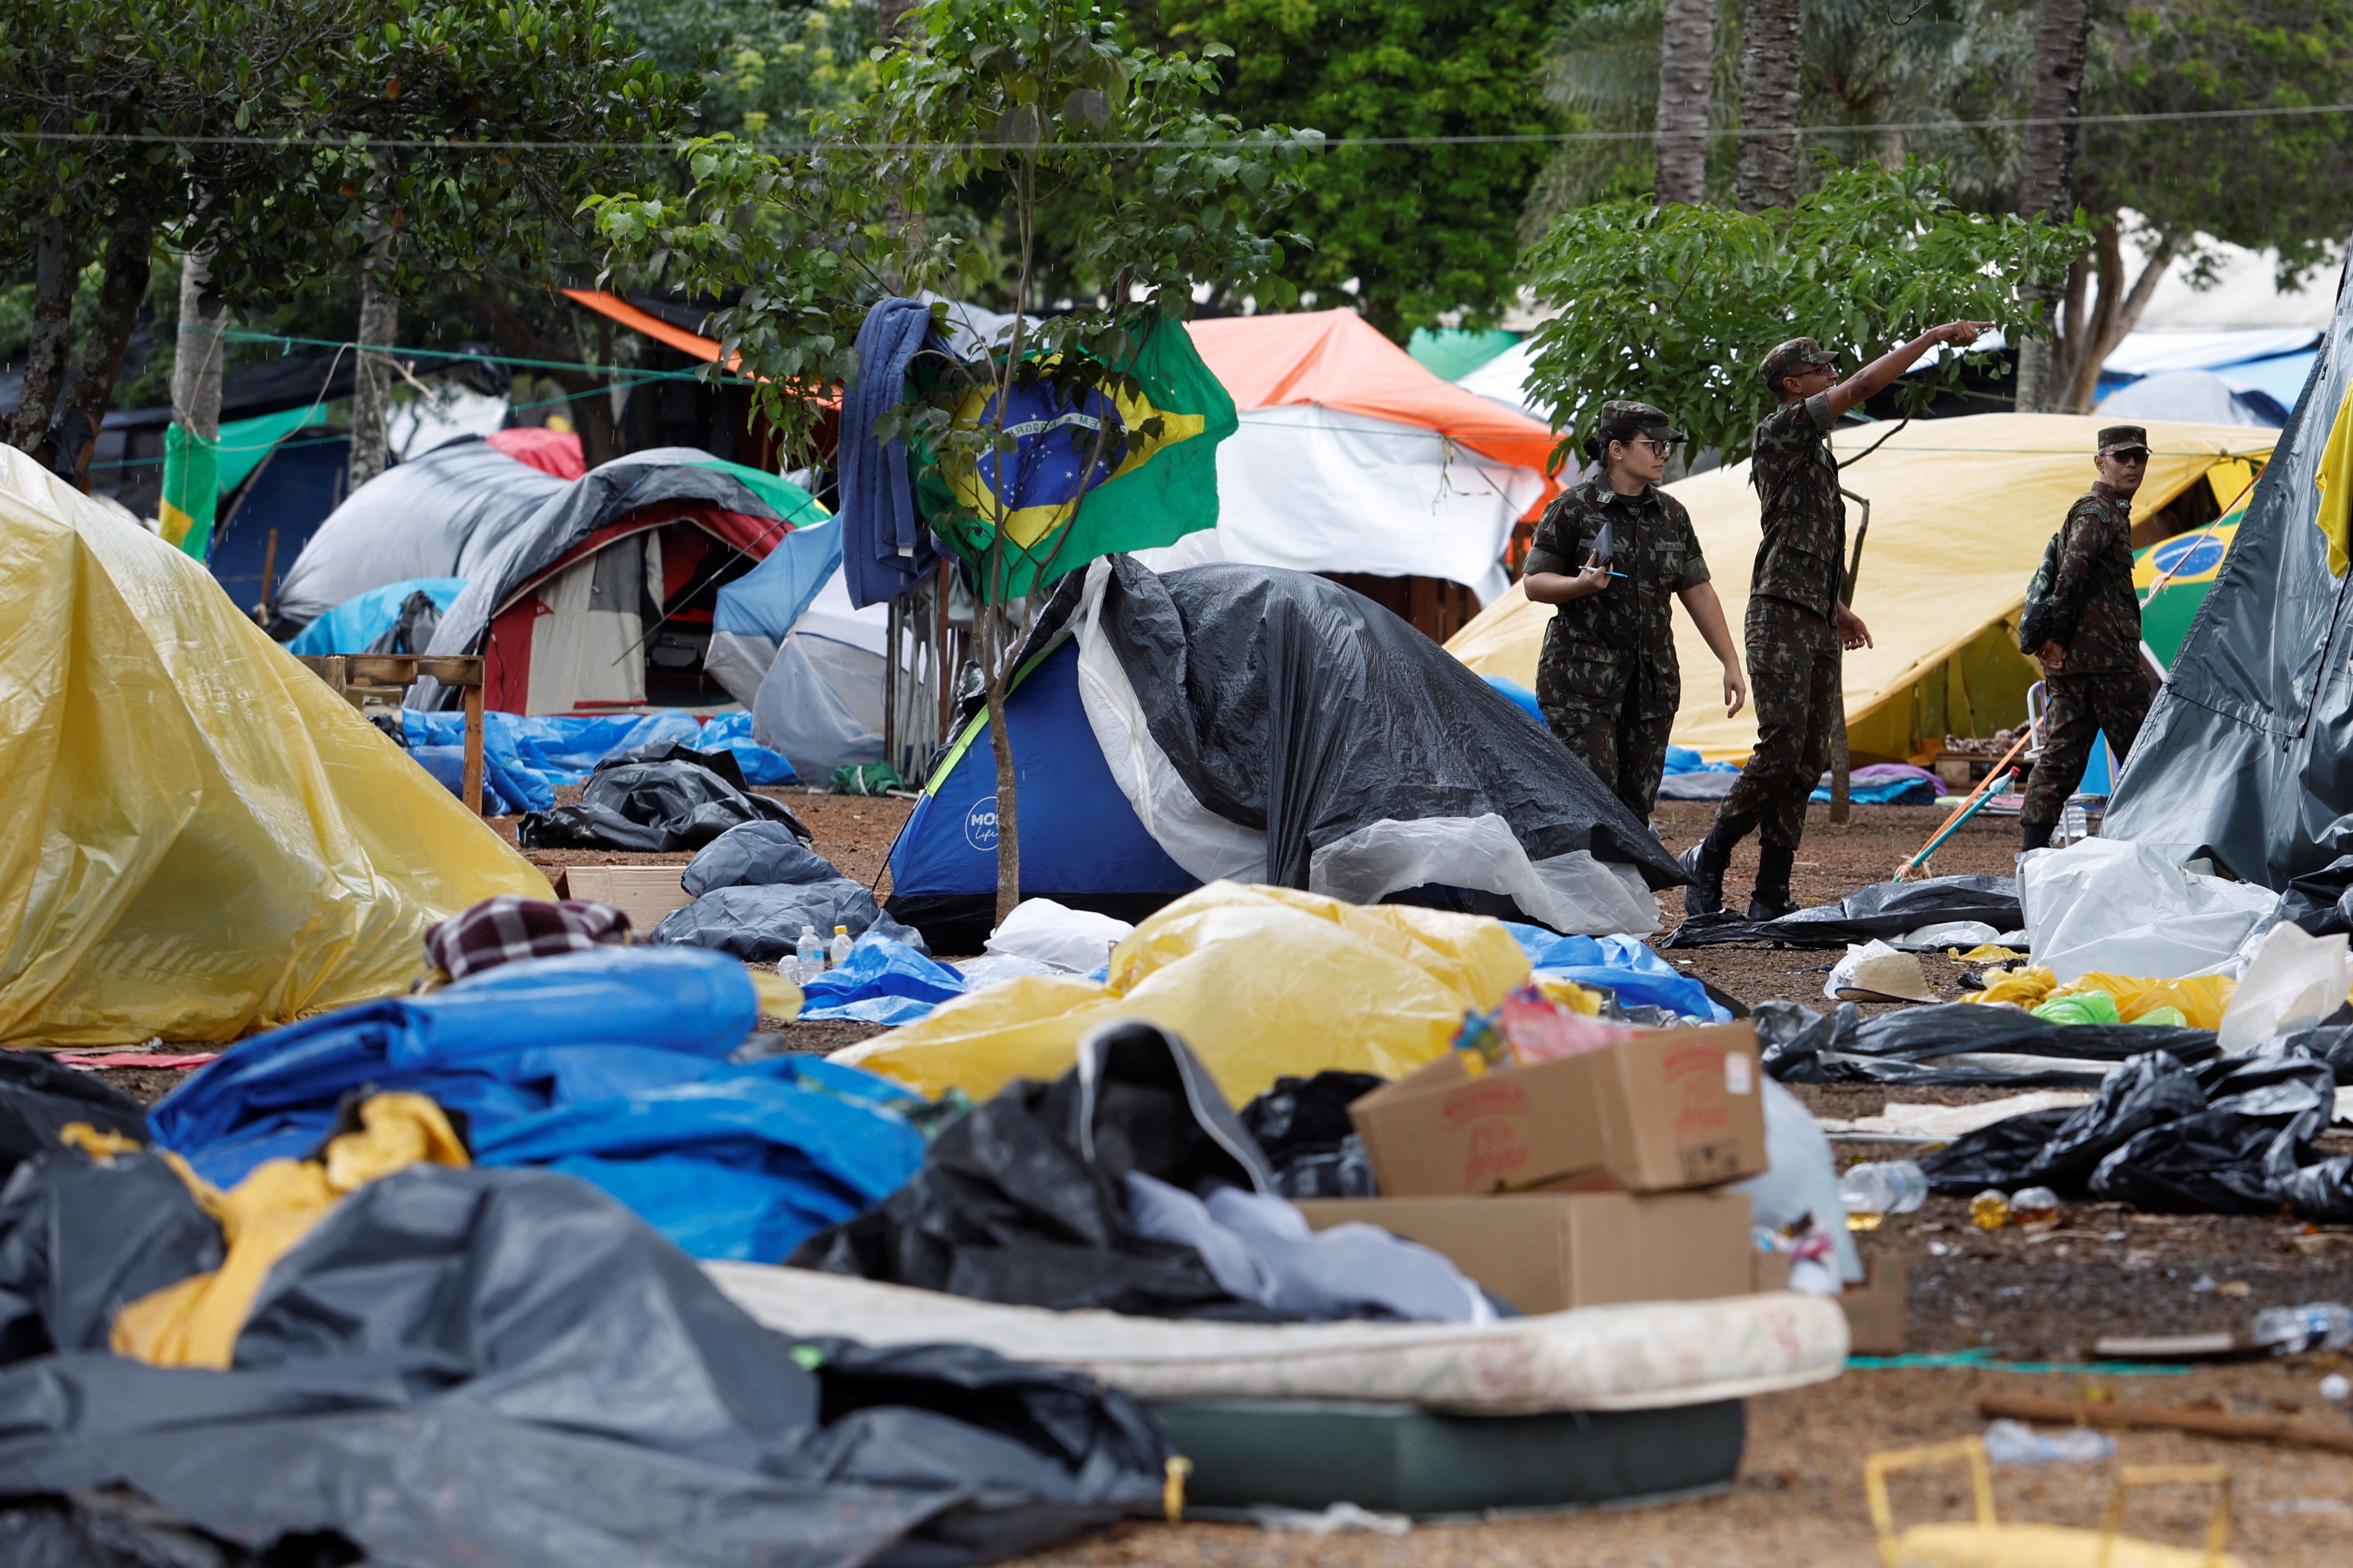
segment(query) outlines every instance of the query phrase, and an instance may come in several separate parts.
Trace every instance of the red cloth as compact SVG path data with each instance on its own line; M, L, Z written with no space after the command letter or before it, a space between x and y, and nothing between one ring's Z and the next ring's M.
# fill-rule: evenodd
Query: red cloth
M521 426L497 431L486 438L493 449L565 481L582 479L587 471L581 438L576 433L553 431L539 427Z

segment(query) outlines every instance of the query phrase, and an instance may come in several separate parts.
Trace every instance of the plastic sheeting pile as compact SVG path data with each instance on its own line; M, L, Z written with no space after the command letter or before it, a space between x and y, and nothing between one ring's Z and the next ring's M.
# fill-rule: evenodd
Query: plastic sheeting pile
M929 1097L957 1088L978 1100L1019 1077L1050 1081L1071 1068L1080 1037L1113 1018L1148 1018L1191 1041L1229 1100L1244 1103L1283 1076L1332 1068L1400 1078L1446 1050L1465 1010L1489 1010L1530 973L1529 959L1499 921L1404 906L1363 907L1297 890L1218 882L1184 896L1145 921L1113 951L1107 981L1027 974L940 1005L927 1019L838 1052L831 1059L875 1071Z
M913 1098L870 1075L799 1057L733 1063L761 1009L751 980L737 960L696 949L604 947L566 956L512 963L435 992L351 1008L239 1043L195 1075L148 1116L155 1139L218 1186L231 1186L266 1159L307 1156L335 1124L344 1094L360 1087L421 1093L465 1118L480 1163L551 1166L601 1186L696 1256L775 1261L809 1233L858 1213L898 1187L921 1160L923 1139L907 1115L922 1109Z
M2330 1121L2338 1074L2353 1078L2353 1050L2341 1030L2288 1041L2278 1053L2214 1059L2194 1069L2162 1051L2135 1057L2106 1079L2092 1105L2026 1113L1965 1135L1921 1161L1935 1190L1962 1196L1992 1185L2005 1190L2031 1185L2161 1211L2270 1214L2285 1205L2308 1221L2353 1222L2353 1155L2314 1161L2314 1141Z
M1788 1083L1871 1082L1910 1085L2075 1085L2100 1082L2115 1066L2150 1050L2163 1051L2186 1063L2202 1063L2217 1055L2214 1031L2140 1024L2065 1024L2012 1008L1960 1003L1922 1005L1865 1017L1852 1002L1823 1015L1785 1000L1760 1003L1753 1013L1767 1073Z
M546 880L399 752L399 748L237 611L197 562L58 482L23 452L0 447L0 685L9 717L0 728L0 770L8 801L0 843L0 1041L101 1045L150 1038L214 1042L401 989L412 976L424 929L480 899L502 893L549 898Z
M2013 932L2024 924L2018 884L2010 878L1972 874L1907 882L1873 882L1834 904L1808 908L1771 921L1751 921L1730 910L1688 919L1658 945L1670 949L1734 942L1770 942L1792 947L1830 948L1877 939L1900 944L1913 932L1964 921L1989 926L1995 934Z
M52 1155L19 1174L0 1216L0 1556L12 1563L215 1563L247 1560L504 1564L506 1568L737 1568L976 1563L1018 1554L1157 1504L1171 1446L1134 1400L1090 1379L952 1344L871 1351L842 1341L796 1342L754 1323L685 1257L601 1193L544 1172L417 1166L367 1184L336 1204L258 1284L222 1373L152 1366L107 1352L113 1305L219 1266L222 1232L158 1158Z
M681 886L693 901L666 916L649 937L654 942L718 949L751 962L775 961L793 954L802 929L812 926L820 941L829 944L838 925L862 940L874 932L921 953L923 938L881 910L869 890L807 847L805 830L787 816L788 821L757 821L729 828L699 852L681 876ZM844 988L838 980L826 994L831 1000Z
M700 849L733 827L754 821L782 824L805 841L811 836L784 804L753 793L732 752L701 751L673 742L622 753L596 764L578 802L529 814L517 827L518 842L527 847L605 847L652 853Z
M600 763L642 750L674 744L731 754L750 786L798 783L798 776L786 756L753 742L750 714L739 712L702 721L683 710L669 709L642 714L525 716L490 710L483 714L484 785L490 808L505 815L553 807L556 786L583 784ZM400 717L410 756L454 792L461 787L463 713L404 710Z

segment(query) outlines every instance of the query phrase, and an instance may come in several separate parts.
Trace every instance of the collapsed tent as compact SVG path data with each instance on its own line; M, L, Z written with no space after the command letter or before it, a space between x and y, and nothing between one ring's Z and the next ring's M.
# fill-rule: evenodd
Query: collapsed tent
M2015 626L2027 585L2072 501L2090 488L2098 417L2000 414L1920 421L1892 430L1879 423L1843 424L1831 436L1846 491L1871 503L1854 607L1872 629L1876 646L1845 657L1845 715L1855 762L1900 762L1940 746L1948 734L1988 735L2024 721L2026 691L2041 674L2017 649ZM2274 446L2270 434L2236 427L2150 424L2152 459L2133 509L2137 520L2160 510L2195 483L2208 483L2219 506L2237 500L2251 459L2261 459ZM1667 487L1688 509L1732 626L1742 623L1749 564L1759 544L1759 504L1745 462ZM1529 603L1516 585L1447 645L1473 669L1532 686L1550 607ZM1672 731L1677 742L1718 756L1746 753L1757 738L1753 708L1728 721L1712 681L1690 681ZM1715 662L1688 616L1676 616L1677 657L1685 671L1715 668ZM1858 534L1864 512L1850 500L1849 542Z
M2348 510L2353 502L2353 295L2341 291L2313 379L2253 493L2221 570L2184 639L2114 795L2103 834L2151 846L2179 860L2204 855L2234 876L2276 889L2353 849L2353 691L2338 675L2353 606L2344 591L2353 555L2348 550Z
M1042 618L1024 662L1024 686L1041 679L1036 736L1008 713L1019 779L1042 778L1038 797L1019 793L1024 890L1133 920L1193 882L1222 879L1272 882L1365 903L1406 895L1591 934L1655 930L1653 889L1680 884L1681 871L1655 839L1567 749L1511 701L1402 622L1346 590L1309 574L1226 563L1157 574L1116 555L1071 578ZM993 908L997 832L994 758L978 714L933 779L892 852L892 913L925 930L936 952L965 947L931 923L985 921Z
M1553 437L1543 422L1503 409L1434 375L1350 309L1199 321L1191 324L1193 341L1240 410L1240 430L1219 448L1219 511L1212 557L1205 541L1177 547L1186 564L1207 559L1372 577L1434 579L1461 584L1485 605L1508 584L1502 564L1515 523L1550 499Z
M11 719L0 731L0 769L16 806L0 854L0 1040L102 1044L146 1039L218 1040L402 989L413 976L425 927L499 892L548 898L544 879L345 702L240 614L194 560L47 475L28 455L0 448L0 681Z

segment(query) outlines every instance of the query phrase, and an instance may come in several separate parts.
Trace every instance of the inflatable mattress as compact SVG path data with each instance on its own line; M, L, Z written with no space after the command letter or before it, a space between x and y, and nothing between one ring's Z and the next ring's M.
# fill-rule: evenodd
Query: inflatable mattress
M796 1336L848 1338L876 1345L952 1342L981 1345L1018 1360L1080 1369L1149 1401L1270 1400L1373 1402L1479 1415L1650 1409L1724 1402L1826 1380L1841 1372L1848 1349L1847 1323L1836 1301L1786 1291L1704 1300L1609 1305L1474 1325L1356 1321L1265 1325L1157 1319L1094 1311L1064 1312L990 1303L864 1279L764 1265L712 1262L704 1268L724 1292L763 1324Z

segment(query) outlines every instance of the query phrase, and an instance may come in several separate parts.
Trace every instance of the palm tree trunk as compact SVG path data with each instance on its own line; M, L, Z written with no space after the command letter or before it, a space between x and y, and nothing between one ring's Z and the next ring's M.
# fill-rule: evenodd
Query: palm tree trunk
M1740 68L1740 110L1743 132L1736 192L1736 203L1744 212L1789 206L1796 199L1799 163L1797 131L1800 101L1800 0L1746 0Z
M1704 200L1713 61L1715 0L1665 0L1658 107L1654 189L1659 205L1695 205Z
M2090 0L2038 0L2028 128L2024 138L2018 195L2019 212L2064 223L2074 208L2073 174L2079 141L2077 121L2091 17ZM2016 405L2020 411L2047 411L2063 391L2054 374L2056 353L2050 339L2033 339L2019 345ZM2029 300L2040 300L2047 310L2055 303L2055 291L2046 283L2021 291Z

